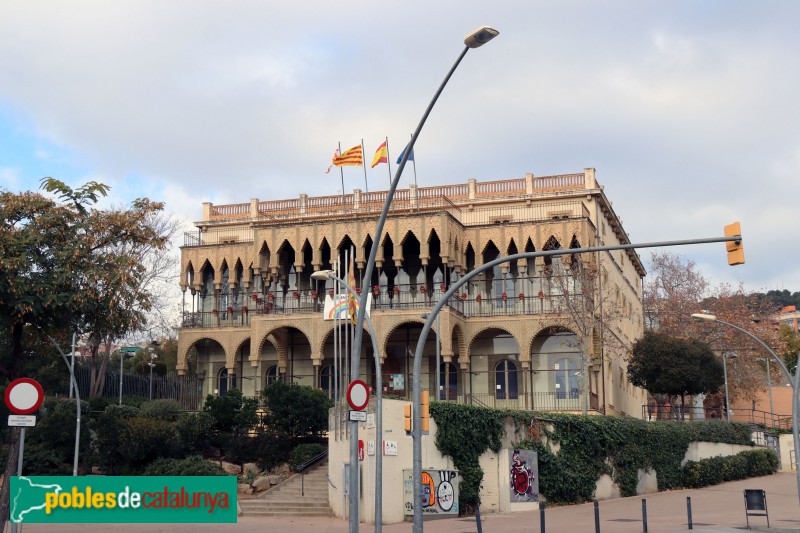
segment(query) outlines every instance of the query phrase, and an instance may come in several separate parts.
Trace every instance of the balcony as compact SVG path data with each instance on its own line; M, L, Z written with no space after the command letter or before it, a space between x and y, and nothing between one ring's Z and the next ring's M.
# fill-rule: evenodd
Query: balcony
M517 296L502 295L498 297L483 297L475 284L467 284L462 294L452 296L446 307L465 317L489 317L558 314L582 304L580 291L574 291L569 296L548 294L536 288L542 285L538 278L524 278L516 283L527 285ZM184 312L182 323L183 328L220 327L238 327L249 326L251 318L275 315L311 314L324 312L325 294L310 289L273 292L250 297L247 305L238 305L210 311ZM442 296L446 287L440 287L434 290L424 285L397 285L393 287L373 288L371 311L382 311L416 309L431 309ZM333 296L332 290L328 295Z

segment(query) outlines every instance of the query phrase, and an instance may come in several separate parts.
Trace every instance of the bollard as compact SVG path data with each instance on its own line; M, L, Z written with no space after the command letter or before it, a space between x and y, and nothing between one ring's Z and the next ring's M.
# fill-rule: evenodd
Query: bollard
M642 499L642 515L643 529L643 533L648 533L647 514L647 508L646 499Z
M540 502L539 512L540 510L540 533L546 533L545 516L545 509L544 505Z
M600 526L599 507L599 503L595 499L594 503L594 507L595 529L595 533L600 533Z
M693 529L692 511L691 506L691 497L686 498L687 502L687 506L688 524L688 529Z

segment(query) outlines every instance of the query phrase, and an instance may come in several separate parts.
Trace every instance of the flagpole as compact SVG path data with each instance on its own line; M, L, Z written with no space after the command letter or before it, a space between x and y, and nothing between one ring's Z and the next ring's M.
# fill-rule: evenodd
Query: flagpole
M367 176L366 165L364 159L365 150L363 137L361 141L362 153L362 166L364 171L365 185L365 189L366 193L369 193L367 180Z
M387 163L389 182L390 188L391 186L392 177L391 168L391 157L389 153L388 137L389 136L385 137L386 144L387 158Z
M418 185L417 184L417 177L415 159L416 159L415 156L412 160L412 163L414 171L414 177L415 189ZM411 134L412 139L413 141L413 134Z
M342 194L342 209L344 209L344 197L345 193L343 177L343 170L342 166L339 166L340 171L342 190L341 188ZM341 142L338 143L339 149L339 154L341 154Z

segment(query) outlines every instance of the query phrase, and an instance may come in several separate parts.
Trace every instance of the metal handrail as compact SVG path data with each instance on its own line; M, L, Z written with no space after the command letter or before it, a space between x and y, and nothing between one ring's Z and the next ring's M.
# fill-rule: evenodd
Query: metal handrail
M308 460L299 467L301 478L301 496L304 496L304 470L308 467L314 464L320 460L328 455L328 450L326 450Z

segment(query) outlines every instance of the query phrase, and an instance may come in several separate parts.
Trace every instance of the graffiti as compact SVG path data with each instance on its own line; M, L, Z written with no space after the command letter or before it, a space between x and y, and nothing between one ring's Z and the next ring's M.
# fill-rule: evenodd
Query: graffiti
M514 450L511 458L510 475L511 502L534 502L538 501L538 457L536 452L531 450Z
M424 514L434 514L438 515L447 514L458 514L458 493L457 472L452 470L423 470L421 477L421 493L420 504ZM405 515L413 515L413 490L412 471L404 470Z

